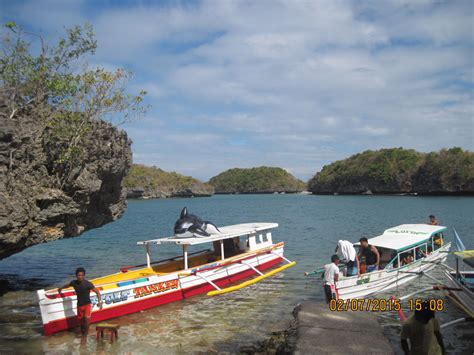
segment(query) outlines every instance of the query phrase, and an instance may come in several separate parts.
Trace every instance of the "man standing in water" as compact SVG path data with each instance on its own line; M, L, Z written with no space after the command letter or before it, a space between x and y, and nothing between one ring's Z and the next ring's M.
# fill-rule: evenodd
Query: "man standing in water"
M438 222L435 216L434 215L430 215L429 217L430 223L428 224L433 225L438 225Z
M331 257L331 263L324 266L324 270L323 274L325 295L328 305L332 299L337 299L337 294L336 283L339 277L339 270L338 266L340 259L336 254Z
M90 296L90 291L95 292L97 296L99 309L103 308L102 307L102 302L100 293L98 289L89 281L85 279L85 269L81 267L76 269L76 280L71 281L70 283L59 288L58 289L58 293L61 294L62 290L69 287L73 287L75 291L77 298L77 317L81 326L82 339L80 343L85 344L87 341L87 336L89 328L91 315L92 311L92 306Z

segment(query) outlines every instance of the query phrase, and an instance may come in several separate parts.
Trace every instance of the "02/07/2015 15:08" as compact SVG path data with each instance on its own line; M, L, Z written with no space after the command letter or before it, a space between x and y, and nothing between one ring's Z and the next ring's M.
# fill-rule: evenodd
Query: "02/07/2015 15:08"
M375 299L365 298L363 299L354 299L342 300L340 299L336 300L334 299L330 301L329 306L330 310L339 312L344 311L374 311L372 312L399 311L401 308L401 304L399 299ZM429 309L433 311L444 311L444 300L440 299L430 299L428 301ZM411 311L420 310L423 306L423 300L419 299L408 299L408 309Z

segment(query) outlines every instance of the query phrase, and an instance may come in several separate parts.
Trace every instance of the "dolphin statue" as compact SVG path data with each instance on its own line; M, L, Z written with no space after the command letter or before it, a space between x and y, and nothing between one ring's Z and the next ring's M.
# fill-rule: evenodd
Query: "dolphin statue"
M187 237L207 237L213 234L217 234L221 231L212 223L208 221L204 221L198 217L192 214L188 213L187 207L184 207L181 212L180 217L175 223L174 230L175 236L184 238Z

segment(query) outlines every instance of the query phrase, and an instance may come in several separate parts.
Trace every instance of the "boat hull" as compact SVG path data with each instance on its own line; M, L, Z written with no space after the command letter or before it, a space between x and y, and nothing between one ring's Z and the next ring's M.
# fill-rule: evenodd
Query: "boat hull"
M184 270L160 276L149 277L146 281L125 286L101 291L101 296L104 301L103 307L100 311L96 306L97 302L96 296L91 296L93 307L91 323L96 323L124 315L131 314L196 295L208 292L215 289L206 279L212 281L217 287L222 287L239 280L257 274L249 265L261 271L268 269L281 263L283 254L283 243L279 243L278 247L272 248L271 252L245 257L245 264L238 261L220 266L219 263L199 272L188 274L193 270ZM77 318L76 297L72 296L63 298L52 298L43 290L39 290L38 295L40 302L40 307L45 335L51 335L60 331L73 328L79 325Z
M384 269L366 274L362 274L360 277L355 276L343 278L337 283L337 287L339 298L344 300L361 298L398 287L411 281L418 277L418 272L426 272L436 267L437 263L446 261L448 254L445 252L449 250L451 243L447 243L425 258L402 267L389 270Z

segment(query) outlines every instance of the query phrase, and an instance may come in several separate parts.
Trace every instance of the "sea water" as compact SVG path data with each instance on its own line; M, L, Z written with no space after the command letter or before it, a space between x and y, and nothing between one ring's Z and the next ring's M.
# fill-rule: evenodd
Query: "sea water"
M252 286L235 292L215 297L201 295L138 313L114 319L114 323L121 325L118 342L113 345L106 343L97 344L91 334L86 350L137 353L235 352L243 345L248 345L267 338L272 332L285 326L292 316L291 311L297 303L308 299L324 302L320 277L305 277L304 273L328 262L339 238L356 242L362 236L370 237L381 234L388 227L406 223L426 223L430 214L434 214L442 225L455 227L468 248L474 248L474 197L370 196L320 196L288 195L218 195L208 198L196 198L129 201L127 212L117 221L85 233L78 238L66 239L36 246L0 261L0 278L7 278L19 285L19 290L10 292L0 297L0 353L80 352L78 332L66 331L47 337L42 336L42 327L35 289L56 287L74 279L74 270L80 266L86 267L88 279L116 272L122 266L141 264L145 262L144 250L135 242L171 235L175 221L184 205L191 212L219 226L250 222L275 222L280 225L273 233L274 241L285 241L285 257L298 262L296 266ZM473 324L466 323L442 330L449 351L456 353L472 352L474 348ZM399 349L399 325L396 313L385 312L377 314L394 348ZM379 297L387 297L391 294L403 295L433 282L421 278ZM179 255L181 251L172 246L152 247L153 260ZM446 300L446 311L436 313L442 323L464 316ZM430 273L437 278L443 278L443 271L439 267ZM352 324L356 328L363 329L364 324ZM442 297L435 293L429 293L430 297Z

